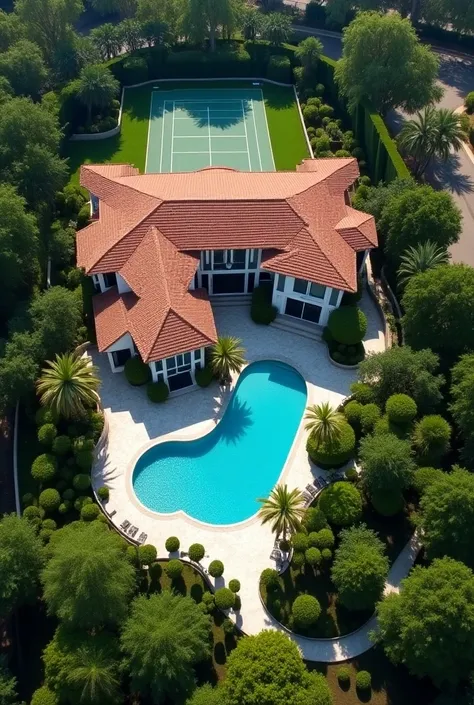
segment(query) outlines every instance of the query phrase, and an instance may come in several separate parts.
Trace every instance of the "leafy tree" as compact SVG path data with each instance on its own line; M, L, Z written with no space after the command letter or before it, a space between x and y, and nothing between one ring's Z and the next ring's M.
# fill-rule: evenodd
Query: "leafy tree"
M361 482L369 495L375 495L386 492L398 494L404 489L410 486L415 466L409 441L401 440L391 433L367 436L360 441Z
M16 684L17 686L16 680L12 675L8 669L6 659L3 655L0 658L0 705L17 705Z
M423 541L430 559L447 555L474 568L474 559L472 548L474 537L474 476L465 470L456 467L452 473L444 473L433 482L427 486L422 496L420 504L421 511L419 524L423 534Z
M6 78L17 95L33 96L34 97L38 96L46 81L48 74L41 51L37 44L26 40L19 40L0 56L0 74Z
M89 363L89 359L78 357L72 353L67 353L62 355L56 355L55 361L47 361L48 367L43 369L42 374L37 384L37 389L41 399L41 403L55 411L58 415L68 418L78 414L84 413L84 407L92 405L97 402L97 391L100 381L97 375L98 369Z
M245 357L245 351L240 340L238 338L230 336L219 336L217 342L212 349L210 363L215 374L218 375L222 382L228 382L231 378L231 373L239 373L242 367L246 364Z
M377 638L381 641L386 654L393 663L406 665L410 672L418 677L429 676L438 687L444 684L454 685L471 671L474 665L474 576L469 567L449 557L434 560L429 567L416 566L408 578L402 581L400 593L388 595L377 607L378 625Z
M429 415L424 417L416 423L413 435L413 444L416 450L423 462L437 464L448 451L450 446L451 430L451 426L444 418L439 415Z
M160 702L167 697L174 702L189 694L194 686L194 665L210 655L209 637L210 631L210 618L202 612L192 598L165 591L160 594L154 594L149 597L142 595L133 600L130 615L124 626L121 639L122 648L132 677L132 688L142 692L150 692L154 702Z
M268 705L332 705L332 697L325 678L320 674L308 672L303 662L297 645L281 632L264 630L258 634L239 640L237 647L229 656L227 662L227 675L222 687L223 694L222 701L229 705L253 705L257 703Z
M65 353L73 348L77 337L77 331L81 324L82 318L81 301L77 294L60 286L53 286L43 293L38 295L34 298L29 311L34 329L40 333L45 357L49 358L56 354Z
M185 5L179 0L163 0L159 3L154 2L154 0L138 0L136 18L143 24L152 22L156 25L161 25L169 42L174 43L179 36L181 30Z
M214 687L207 683L196 689L190 699L186 701L186 705L222 705L222 692L220 688Z
M442 376L437 374L438 366L438 357L431 350L425 349L415 351L408 346L390 348L382 352L370 356L360 363L359 370L359 378L362 383L368 384L373 391L376 403L383 408L389 397L396 393L405 393L414 399L420 413L428 413L435 409L441 401L442 397L440 390L444 380Z
M91 705L103 703L114 704L120 700L120 658L119 645L116 636L105 631L97 632L91 635L85 632L71 630L61 624L43 653L46 684L63 700L75 705Z
M109 106L119 91L119 84L110 71L106 66L98 64L85 66L81 72L77 84L77 94L80 101L86 106L88 113L88 120L91 121L92 111L93 108L103 108Z
M287 485L278 484L271 492L269 498L261 498L258 500L262 505L259 511L259 515L264 525L270 521L272 530L278 538L282 535L285 541L289 533L293 533L299 530L303 518L305 514L304 503L304 499L300 491L296 488L289 491Z
M447 251L430 240L428 240L415 246L408 247L400 257L400 266L397 273L398 282L401 286L406 285L411 278L417 274L432 269L441 265L448 264L450 255Z
M447 362L452 362L462 354L474 348L474 268L464 264L452 264L422 273L411 279L405 290L402 301L405 312L403 323L407 343L416 349L429 347Z
M340 526L348 526L354 523L360 519L362 514L362 498L358 489L350 483L341 481L333 483L322 492L319 501L319 507L330 523Z
M191 37L198 42L202 42L208 38L211 51L215 51L215 44L217 35L220 27L232 25L235 20L235 15L242 3L237 0L189 0L186 8L185 25Z
M345 529L340 533L340 543L335 553L331 576L339 594L338 600L349 610L372 610L376 602L381 599L386 579L388 574L389 564L384 545L375 532L362 525L362 526Z
M95 28L91 31L90 36L101 56L102 60L106 60L116 57L120 50L120 38L117 26L111 23L105 23Z
M453 418L460 431L464 444L462 454L464 458L468 463L470 468L474 466L474 354L462 355L459 361L452 370L451 377L452 384L451 389L452 401L450 408Z
M409 21L401 18L398 13L382 14L375 12L359 13L343 34L343 55L336 65L335 78L342 94L348 98L349 104L353 106L362 101L369 101L379 113L386 115L391 109L400 108L408 112L414 112L433 100L441 98L441 92L436 83L439 61L433 52L421 43Z
M277 12L272 12L265 16L262 28L262 35L265 39L269 40L271 44L277 46L287 41L291 35L292 29L291 16Z
M295 55L301 64L303 69L303 77L306 82L314 78L317 67L320 57L323 52L323 46L320 40L315 37L309 36L300 42L295 51Z
M41 338L38 333L14 333L10 340L6 343L4 356L0 358L0 408L4 412L19 400L28 398L34 388L34 383L38 376L40 362L44 355Z
M307 407L305 417L306 423L305 428L315 440L318 445L324 443L330 444L335 442L340 437L342 427L345 422L344 414L339 412L331 406L329 402L324 402L318 405L312 405Z
M120 42L120 46L126 48L128 52L133 52L142 47L144 43L143 26L137 19L126 19L116 26L119 33Z
M70 40L71 26L78 18L83 9L82 0L18 0L15 4L15 10L24 26L28 37L39 45L42 51L46 62L49 66L53 65L57 49Z
M380 183L379 185L371 187L361 186L358 188L352 199L353 206L358 209L369 213L373 215L378 226L384 208L391 200L408 190L412 190L417 185L412 177L403 179L397 178L387 184Z
M54 614L72 627L89 629L101 626L120 624L127 614L129 601L134 584L135 573L115 535L107 531L100 522L76 522L66 526L52 535L49 546L51 557L42 573L44 596L50 614Z
M20 19L16 13L6 12L4 10L0 10L0 52L6 52L12 44L24 38L24 27Z
M52 206L56 192L62 189L67 182L69 173L67 163L56 154L52 153L44 147L31 145L26 151L23 163L18 166L18 178L14 179L19 189L33 208L40 209L42 202ZM41 181L36 180L41 173Z
M31 523L25 519L12 515L4 516L0 523L0 617L7 618L15 608L35 597L42 563L42 545Z
M254 41L261 32L265 21L261 11L255 6L250 5L243 10L242 17L242 26L244 37L247 40Z

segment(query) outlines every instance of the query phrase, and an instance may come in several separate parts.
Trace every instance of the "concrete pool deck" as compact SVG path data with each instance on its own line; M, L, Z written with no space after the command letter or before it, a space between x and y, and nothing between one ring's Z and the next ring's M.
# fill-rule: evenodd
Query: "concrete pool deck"
M163 405L149 403L144 389L130 386L122 374L112 374L106 356L91 350L91 356L99 368L102 382L100 393L109 428L108 437L93 468L93 484L96 489L105 483L110 489L110 499L107 505L107 513L115 512L112 521L118 529L125 519L138 528L135 538L143 531L147 534L147 542L156 546L160 558L168 557L164 543L169 536L177 536L185 552L193 542L203 543L207 553L201 564L205 569L213 558L222 560L225 568L223 577L213 581L216 587L226 585L232 577L240 580L242 608L239 613L230 615L237 625L248 634L255 634L265 628L279 628L261 604L258 588L261 571L267 567L276 567L270 557L274 538L268 526L262 526L256 515L242 523L224 527L197 522L181 512L171 515L157 514L146 509L136 500L131 483L131 472L136 457L149 445L165 439L188 439L200 436L214 428L224 410L227 399L222 399L219 386L215 383L205 389L194 390L172 397ZM276 359L292 364L306 379L309 405L326 401L337 406L349 392L349 386L356 378L356 371L337 368L329 361L325 344L270 326L258 326L251 321L248 306L220 306L213 309L219 334L229 334L239 337L243 342L248 362L260 359ZM305 449L306 433L301 423L280 480L301 490L318 475L325 474L310 463ZM368 295L364 295L362 306L368 318L368 332L364 343L368 353L384 350L384 339L380 317ZM328 657L314 660L340 660L345 658L329 647Z

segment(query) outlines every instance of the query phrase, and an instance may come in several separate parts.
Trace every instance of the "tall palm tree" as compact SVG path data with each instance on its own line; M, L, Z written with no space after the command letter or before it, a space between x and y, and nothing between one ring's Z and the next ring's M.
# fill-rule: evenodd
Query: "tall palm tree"
M417 274L428 270L438 266L448 264L449 260L449 253L429 240L423 243L419 243L415 246L409 246L401 257L401 263L397 273L398 281L401 286L406 285L411 278Z
M40 397L41 404L49 407L65 418L69 418L75 414L83 412L85 405L94 405L97 401L97 392L100 382L97 375L98 368L90 364L87 358L81 358L73 353L67 353L62 355L56 355L55 361L47 361L47 367L42 370L41 376L37 383L37 390Z
M461 150L463 142L468 138L462 126L460 115L449 109L445 108L441 108L437 110L437 121L436 138L434 146L434 154L446 162L449 157L451 149L457 152Z
M335 441L340 437L342 425L346 422L344 415L335 409L328 402L324 402L318 405L311 405L306 408L305 420L307 420L305 428L315 440L318 445L322 443L331 443Z
M79 648L74 655L70 670L67 677L68 683L74 688L81 690L81 702L93 704L112 703L117 697L120 683L117 677L117 663L108 650L93 645Z
M88 119L90 123L93 107L101 108L107 107L118 94L119 90L119 84L108 68L102 65L87 65L81 71L78 81L78 85L77 94L80 101L86 106L88 113Z
M279 484L273 489L268 498L259 498L258 500L262 505L259 511L259 515L263 524L270 522L272 523L271 530L276 534L277 540L282 534L285 541L288 533L292 533L299 530L305 512L303 495L297 488L289 491L287 485L283 485Z
M212 349L210 361L214 373L218 375L221 381L224 383L230 380L232 372L236 373L240 371L242 367L246 364L245 355L245 350L242 345L240 339L232 336L219 336L217 342Z

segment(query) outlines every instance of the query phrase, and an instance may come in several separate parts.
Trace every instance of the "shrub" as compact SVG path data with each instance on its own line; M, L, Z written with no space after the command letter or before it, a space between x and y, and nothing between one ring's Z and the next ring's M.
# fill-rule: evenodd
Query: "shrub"
M93 458L93 454L91 450L87 449L83 449L75 453L75 459L77 464L81 469L86 471L90 471L92 467Z
M92 503L90 504L84 504L80 511L80 516L82 520L87 522L95 520L100 515L100 510L97 504Z
M58 491L52 487L41 492L39 496L39 506L43 508L47 513L56 511L61 503L61 499Z
M88 504L92 504L93 502L92 498L88 496L80 496L76 498L74 502L74 506L75 510L80 512L83 506Z
M215 603L217 608L221 610L227 610L231 608L235 605L236 596L229 588L223 587L217 590L215 594Z
M41 524L41 528L44 529L48 530L53 531L57 529L57 522L50 518L48 519L44 519Z
M291 562L292 567L297 570L299 570L304 566L305 562L305 556L304 552L300 551L294 551Z
M208 614L209 613L211 613L215 611L215 606L216 608L214 594L210 592L205 592L202 597L202 603L206 606Z
M450 444L451 428L448 422L439 415L429 415L423 417L415 426L413 437L413 443L419 455L424 458L432 462L437 462L448 452Z
M305 561L307 564L312 566L319 565L321 561L321 553L319 549L315 547L309 547L305 552Z
M90 487L91 483L90 476L84 473L79 473L75 475L72 482L74 490L78 492L82 492L86 490Z
M356 430L360 429L361 423L361 418L363 406L357 400L352 400L345 405L344 410L344 414L349 424Z
M145 58L141 56L130 56L125 58L122 65L123 73L123 83L126 85L131 85L144 82L148 80L148 66Z
M252 320L257 324L268 325L274 321L278 311L276 307L272 305L271 301L272 293L272 289L265 285L257 286L252 293L251 311L250 311Z
M269 591L277 589L279 586L279 576L278 572L274 569L270 568L265 568L262 572L260 576L260 583Z
M391 426L389 422L388 418L385 414L375 423L373 431L373 435L383 435L388 434L396 431Z
M394 394L387 400L385 409L388 417L389 422L405 426L410 424L414 419L417 413L417 406L414 400L406 394Z
M31 701L31 705L58 705L59 699L55 692L53 692L50 688L46 686L42 686L33 693Z
M328 562L332 559L332 552L330 549L326 548L321 551L321 554L323 561Z
M235 579L231 579L228 586L230 590L234 593L238 593L240 591L241 585L239 580Z
M294 533L291 538L291 543L294 550L303 552L307 549L309 544L308 541L308 537L306 534L300 532Z
M222 626L223 630L226 635L232 635L234 632L234 625L231 619L227 618L225 618L222 624Z
M45 424L52 424L56 425L58 421L58 415L46 406L41 406L35 414L35 422L38 427L42 426Z
M444 474L442 470L432 467L422 467L415 470L412 483L413 489L421 496L429 486L438 480L443 478Z
M319 108L315 105L308 105L303 109L303 114L304 120L306 125L315 127L319 122Z
M474 91L470 91L466 96L464 101L464 105L466 109L466 111L470 114L474 112Z
M182 575L183 567L183 563L178 559L171 559L165 566L165 571L168 577L172 580L176 580Z
M334 340L339 343L347 345L356 345L362 341L365 335L367 328L367 319L364 313L358 308L354 306L343 306L332 311L328 320L328 327Z
M379 491L371 495L371 502L376 511L383 516L392 516L402 511L404 507L404 500L401 492L391 491Z
M356 482L358 479L358 474L357 470L353 467L349 467L345 472L345 477L348 481L352 482Z
M67 500L65 500L59 505L58 510L59 514L64 515L68 513L71 510L72 506L71 501Z
M35 480L41 484L51 481L55 476L57 468L57 462L55 457L50 454L41 454L33 462L31 470L31 474L34 480Z
M362 407L360 420L362 433L365 435L372 432L377 422L381 416L381 411L379 407L374 403L369 403Z
M204 557L205 553L204 546L198 543L190 545L188 553L190 560L195 562L199 562Z
M350 385L351 392L355 400L364 405L372 403L375 401L375 394L373 390L370 385L362 382L356 382Z
M213 372L210 366L206 366L195 371L195 377L197 385L203 388L208 387L211 383L213 379Z
M347 685L350 681L350 671L348 667L344 666L338 668L336 675L337 675L338 682L342 685Z
M308 546L311 547L317 547L318 532L314 531L310 532L307 538L308 538Z
M138 550L136 546L134 545L128 545L125 552L126 556L129 561L134 567L138 568L139 564L138 555Z
M294 622L296 625L302 628L307 628L314 624L318 619L321 613L321 607L317 599L310 595L299 595L292 604L292 614Z
M151 376L151 372L149 366L142 362L139 356L134 356L127 360L124 367L124 371L127 381L134 386L141 386L149 382Z
M81 208L78 213L76 222L77 224L77 230L81 229L86 226L89 222L91 216L89 203L85 203Z
M62 499L70 501L74 500L75 496L75 492L72 488L68 488L63 491L62 495Z
M172 553L178 551L180 547L180 542L178 538L173 536L167 539L165 543L165 547L168 552Z
M354 456L356 441L354 430L348 422L341 425L341 432L339 438L331 442L323 442L318 444L313 435L309 434L306 445L306 449L312 461L317 465L324 468L339 467L343 465L347 462Z
M106 486L102 486L98 488L97 492L97 496L103 501L107 501L109 498L109 488Z
M326 516L331 523L340 526L348 526L359 520L362 514L362 498L358 489L353 485L349 483L341 481L333 484L322 492L319 501L319 505Z
M25 508L23 512L23 517L24 517L29 520L40 518L41 515L40 510L37 506L30 505Z
M367 671L359 671L356 676L356 687L361 690L367 690L371 688L371 674Z
M145 544L138 547L138 555L139 561L141 565L150 565L156 560L157 556L157 550L154 545L149 544Z
M317 532L324 528L328 527L327 519L323 512L319 508L315 507L309 507L306 511L303 520L303 525L307 530L309 532Z
M70 438L66 435L58 435L54 440L52 444L52 450L55 455L63 456L70 452L72 446Z
M211 576L215 578L218 578L222 576L224 572L224 564L219 560L213 560L209 565L208 571Z
M48 423L41 426L38 431L38 440L41 444L46 446L51 447L57 435L57 429L52 423Z
M169 395L169 389L167 385L163 380L158 382L152 382L147 385L147 395L149 400L154 403L161 403L166 401Z
M22 503L24 507L27 507L33 505L35 500L35 496L31 493L25 493L22 498Z
M320 549L328 548L330 549L334 548L335 538L334 534L330 528L325 528L316 533L316 546Z
M104 426L104 417L102 413L96 411L92 411L89 415L89 423L93 437L93 439L96 443L98 441L102 433Z
M155 581L159 580L162 574L162 569L161 565L157 562L154 562L149 565L148 570L151 580Z

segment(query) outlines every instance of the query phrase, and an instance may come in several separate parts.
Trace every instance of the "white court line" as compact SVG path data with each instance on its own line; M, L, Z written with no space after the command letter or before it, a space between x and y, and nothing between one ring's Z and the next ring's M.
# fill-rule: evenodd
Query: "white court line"
M213 150L215 155L216 154L247 154L248 157L248 152L244 150L245 151L228 151L230 150L219 151ZM174 154L204 154L209 155L209 153L206 149L206 151L199 151L201 152L193 151L175 151Z
M208 127L208 134L209 154L210 166L212 166L212 151L211 134L210 115L210 111L209 107L207 107Z
M163 107L162 128L161 136L160 155L160 173L162 173L163 152L164 132L164 128L166 112L166 100L164 100L163 103ZM146 172L146 167L145 170Z
M251 163L249 147L247 128L246 123L244 106L244 102L245 101L241 100L241 105L243 121L244 125L246 142L247 146L247 151L248 163L250 171L252 171L252 167Z
M265 119L265 121L267 129L268 141L270 148L274 171L276 171L275 161L274 158L272 145L270 135L267 116L266 110L265 101L262 89L260 89L261 99L262 99L262 103Z
M147 139L146 154L145 169L145 173L147 173L147 164L148 161L149 143L151 126L152 112L153 105L154 95L152 92L150 102L149 121ZM161 172L161 168L160 166L160 170Z
M254 126L255 136L257 147L258 156L260 165L260 169L261 173L263 171L262 167L262 163L259 145L259 141L256 123L254 107L253 99L251 99L251 103L253 120Z
M171 159L170 172L173 173L173 166L174 146L174 134L175 114L175 103L173 100L173 117L172 126L171 147Z
M204 139L207 137L204 135L175 135L173 139L190 139L188 138L195 139ZM245 133L240 135L212 135L212 138L215 139L241 138L245 137Z
M202 103L206 104L213 103L221 103L219 104L228 103L241 103L242 99L224 99L219 99L197 100L184 100L178 101L180 100L174 101L179 105Z

